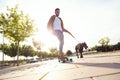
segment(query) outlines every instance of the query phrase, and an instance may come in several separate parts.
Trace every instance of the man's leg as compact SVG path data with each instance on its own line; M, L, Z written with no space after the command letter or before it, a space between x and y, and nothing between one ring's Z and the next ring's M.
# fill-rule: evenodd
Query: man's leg
M59 47L58 58L60 59L64 59L68 60L68 58L63 55L63 50L64 40L64 36L62 31L56 30L55 33L59 41Z
M62 54L63 50L64 40L63 32L58 30L57 31L56 29L55 34L59 41L59 50L58 55L62 55L63 53Z

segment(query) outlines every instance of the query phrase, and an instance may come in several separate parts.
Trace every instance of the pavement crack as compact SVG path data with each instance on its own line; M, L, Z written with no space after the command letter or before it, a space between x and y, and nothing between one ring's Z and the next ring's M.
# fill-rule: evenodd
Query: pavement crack
M75 67L78 68L79 68L79 65L75 64Z
M93 80L95 80L95 78L93 77L89 77Z
M41 80L48 74L50 73L48 72L44 74L39 80Z

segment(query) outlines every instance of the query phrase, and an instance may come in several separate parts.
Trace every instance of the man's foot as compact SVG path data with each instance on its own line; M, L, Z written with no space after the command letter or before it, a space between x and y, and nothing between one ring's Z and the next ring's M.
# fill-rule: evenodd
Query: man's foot
M60 55L59 54L58 59L66 59L68 62L68 58L62 55Z

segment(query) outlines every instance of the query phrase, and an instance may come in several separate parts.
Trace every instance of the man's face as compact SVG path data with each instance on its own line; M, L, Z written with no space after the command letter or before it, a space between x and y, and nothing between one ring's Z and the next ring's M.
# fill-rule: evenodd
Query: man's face
M57 16L59 16L60 12L60 10L55 10L56 17Z

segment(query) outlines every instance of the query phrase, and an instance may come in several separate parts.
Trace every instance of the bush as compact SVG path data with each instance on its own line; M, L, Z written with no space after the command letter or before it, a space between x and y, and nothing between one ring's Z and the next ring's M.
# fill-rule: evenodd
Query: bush
M67 57L68 56L72 55L72 51L70 50L69 49L66 53Z

